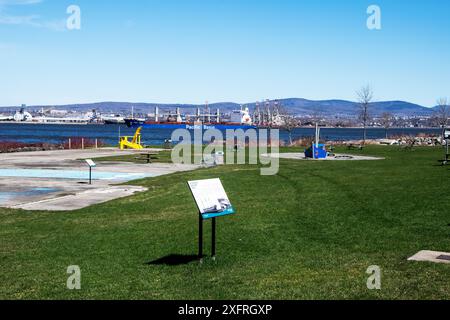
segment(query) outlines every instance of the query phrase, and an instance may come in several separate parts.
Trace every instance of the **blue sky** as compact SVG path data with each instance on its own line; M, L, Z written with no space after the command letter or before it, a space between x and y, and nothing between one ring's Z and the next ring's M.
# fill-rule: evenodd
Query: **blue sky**
M269 98L300 97L319 100L333 98L355 100L355 91L366 83L372 86L377 100L405 100L431 107L439 97L450 96L450 2L445 0L410 1L398 0L277 0L122 0L0 0L0 105L39 104L58 104L109 101L176 103L194 103L232 101L244 103ZM382 30L370 30L366 27L367 7L373 4L380 6L382 15ZM81 30L66 30L67 7L74 4L81 8Z

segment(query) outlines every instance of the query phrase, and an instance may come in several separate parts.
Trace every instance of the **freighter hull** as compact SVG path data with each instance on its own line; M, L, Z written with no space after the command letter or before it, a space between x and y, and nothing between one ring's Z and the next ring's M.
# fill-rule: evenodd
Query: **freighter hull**
M178 129L197 130L211 130L209 129L225 130L229 129L230 130L247 129L256 128L255 126L247 125L243 124L223 123L214 124L216 123L201 124L187 123L156 123L144 122L136 120L127 120L127 126L134 128L141 127L147 129L157 129L174 130Z

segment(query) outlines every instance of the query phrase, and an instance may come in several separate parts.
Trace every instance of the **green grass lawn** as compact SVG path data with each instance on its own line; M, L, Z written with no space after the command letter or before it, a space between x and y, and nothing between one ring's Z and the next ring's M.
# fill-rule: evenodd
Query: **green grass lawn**
M405 259L421 250L450 251L450 168L437 166L442 154L441 148L418 148L408 151L393 147L369 147L356 153L387 157L384 161L346 161L326 162L283 160L277 176L260 176L259 166L227 166L142 180L133 183L149 187L148 192L98 205L74 212L30 212L0 209L0 299L296 299L450 299L450 265L410 262ZM186 184L188 180L220 177L239 214L218 219L218 258L216 262L207 259L203 265L196 262L177 265L157 265L148 263L170 255L195 255L197 248L197 209ZM69 265L80 265L82 290L72 291L66 289L66 270ZM382 290L368 291L366 269L373 264L382 268ZM209 252L209 221L205 233L205 251Z

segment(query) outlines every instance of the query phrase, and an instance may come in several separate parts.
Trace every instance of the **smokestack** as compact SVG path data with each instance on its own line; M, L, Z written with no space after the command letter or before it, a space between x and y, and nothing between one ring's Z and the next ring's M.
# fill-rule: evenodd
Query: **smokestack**
M179 106L176 110L177 116L177 123L181 123L182 122L181 111L180 113L180 109Z
M209 123L211 122L211 118L209 108L209 104L207 100L205 103L206 112L207 116L207 122Z

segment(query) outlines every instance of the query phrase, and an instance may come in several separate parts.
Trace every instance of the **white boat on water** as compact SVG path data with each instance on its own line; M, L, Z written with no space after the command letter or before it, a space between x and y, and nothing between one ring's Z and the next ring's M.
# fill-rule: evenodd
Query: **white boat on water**
M7 122L14 121L14 118L11 116L0 115L0 122Z
M28 124L84 124L95 123L97 119L97 116L95 112L89 112L85 114L80 116L70 117L61 117L47 116L43 115L34 117L28 112L23 108L22 108L12 116L4 116L0 117L0 121L3 122L21 123Z
M106 124L125 124L125 119L123 116L119 115L111 115L107 116L102 116L100 117L101 121L102 121Z
M24 108L23 108L19 110L21 111L17 111L13 117L13 120L16 122L28 122L32 121L33 117L32 116L29 112L26 112Z
M87 124L91 123L91 119L87 118L75 117L67 117L63 118L51 117L36 117L31 120L32 123L47 124Z

